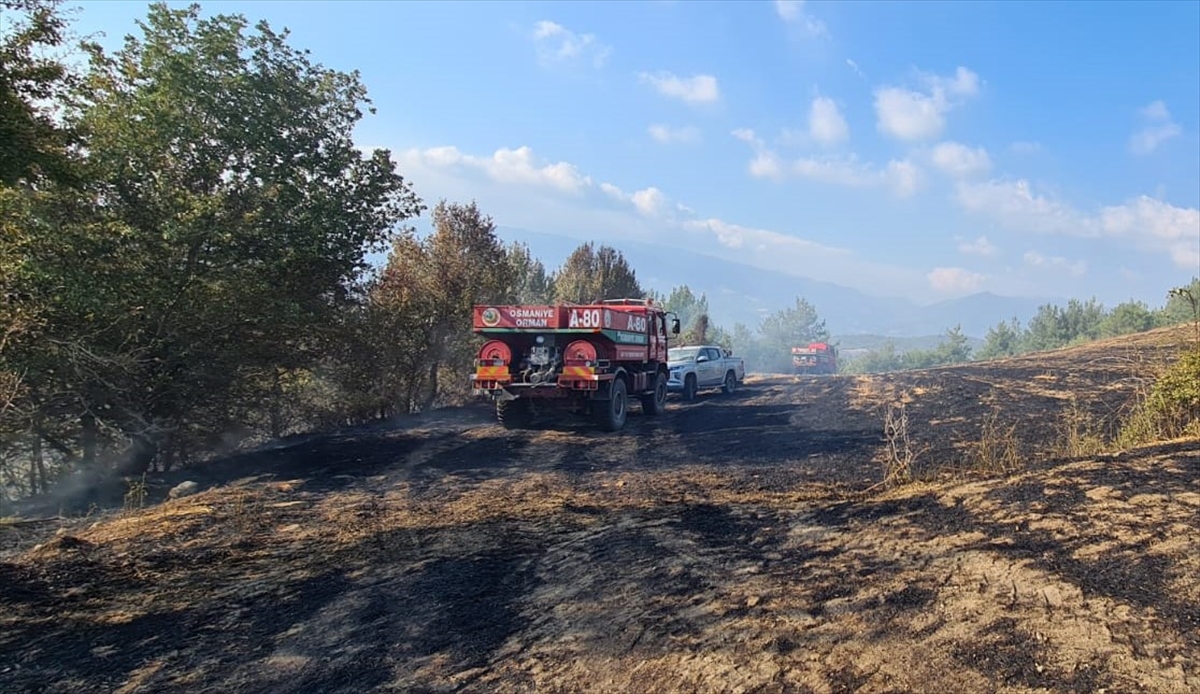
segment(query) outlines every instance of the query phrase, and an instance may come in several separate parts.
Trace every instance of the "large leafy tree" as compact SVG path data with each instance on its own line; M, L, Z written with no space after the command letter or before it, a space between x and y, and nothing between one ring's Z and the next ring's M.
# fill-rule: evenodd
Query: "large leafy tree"
M550 302L553 298L553 282L543 263L533 256L528 246L519 242L512 242L506 250L511 269L513 285L506 301L516 304L540 304Z
M815 306L802 297L796 297L793 305L770 314L762 322L760 329L763 367L768 370L786 372L791 368L791 348L811 342L828 340L830 335L825 325L825 321L819 317Z
M409 233L397 239L378 283L370 291L369 320L370 333L363 338L374 345L373 354L361 364L388 386L377 395L382 410L406 412L433 407L447 391L462 394L466 383L459 378L467 371L478 345L471 332L472 310L477 303L496 303L514 295L528 278L519 275L518 268L529 258L514 260L495 234L495 222L473 203L466 205L440 201L432 211L432 232L423 239ZM445 381L443 373L459 380Z
M0 185L33 184L47 178L57 181L75 180L67 151L72 139L69 131L56 121L53 105L61 101L70 83L70 73L55 53L64 43L68 24L60 8L61 0L0 0Z
M1100 323L1097 331L1100 337L1110 337L1146 331L1155 326L1155 319L1153 311L1143 302L1137 301L1127 301L1114 306L1103 319Z
M323 68L263 22L250 31L244 17L221 15L202 20L197 5L176 10L155 3L140 28L113 56L89 44L90 65L68 113L71 127L86 137L86 190L44 221L48 231L27 249L30 280L24 288L44 301L49 332L42 349L25 357L42 369L44 401L54 401L56 414L77 413L85 442L104 432L140 443L136 462L144 467L165 435L188 424L201 430L219 430L277 393L279 373L313 363L331 343L328 328L363 276L366 253L385 247L399 221L418 213L422 207L384 149L364 155L351 139L368 99L358 76Z
M602 245L597 249L591 241L578 246L565 261L554 277L554 295L557 300L579 303L585 303L604 299L645 297L646 293L636 278L636 274L621 252L607 245Z
M30 416L30 383L39 376L33 364L20 356L34 345L41 344L40 326L46 322L42 302L28 287L31 248L53 231L42 221L45 214L61 208L56 188L79 183L70 146L75 138L59 117L64 96L74 78L59 55L67 36L68 24L57 0L0 0L0 446L8 450L32 426L38 426L37 419ZM46 485L45 469L40 466L40 439L32 440L34 467L41 471L41 487Z

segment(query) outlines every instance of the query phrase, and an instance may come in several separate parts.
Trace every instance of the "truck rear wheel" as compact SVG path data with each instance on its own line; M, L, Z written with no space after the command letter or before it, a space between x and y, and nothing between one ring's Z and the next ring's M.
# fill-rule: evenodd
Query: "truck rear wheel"
M726 374L722 388L725 394L732 394L736 389L737 383L736 374L732 371L730 371Z
M651 394L641 396L642 411L649 415L658 415L665 411L666 402L668 390L667 377L661 372L657 372L655 379L655 386Z
M506 429L523 429L531 427L533 416L531 401L524 399L515 400L500 400L496 402L497 421Z
M628 405L627 390L624 380L616 377L611 383L608 400L599 400L594 403L596 407L595 412L600 428L605 431L616 431L622 428L626 420Z

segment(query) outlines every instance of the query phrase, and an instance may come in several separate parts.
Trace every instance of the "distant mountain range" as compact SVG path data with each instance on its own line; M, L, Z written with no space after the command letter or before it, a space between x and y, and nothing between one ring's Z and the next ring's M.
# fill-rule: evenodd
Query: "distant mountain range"
M621 251L645 287L666 294L674 287L686 284L694 293L707 295L712 321L729 329L738 321L754 329L764 316L793 304L798 295L814 305L833 335L869 335L903 338L938 336L958 324L967 336L982 338L990 327L1015 317L1024 324L1046 303L1065 304L1066 299L1052 298L1005 297L986 292L923 306L905 299L872 296L852 288L763 269L699 253L648 243L623 240L609 244ZM582 240L511 227L497 227L497 234L505 243L524 242L549 271L557 269ZM595 238L597 245L607 242Z

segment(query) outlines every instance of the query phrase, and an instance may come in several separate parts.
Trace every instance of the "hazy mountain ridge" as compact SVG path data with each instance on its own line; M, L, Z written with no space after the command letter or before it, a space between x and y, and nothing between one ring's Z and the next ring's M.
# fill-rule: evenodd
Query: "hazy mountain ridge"
M763 316L792 304L798 295L813 304L835 337L839 335L922 338L944 334L946 330L960 324L964 334L981 339L990 327L1015 317L1023 323L1036 314L1038 307L1047 303L1066 303L1066 299L1006 297L985 292L923 306L902 298L873 296L852 288L763 269L678 248L670 248L655 244L624 240L609 243L601 239L593 239L598 244L608 243L622 252L646 287L666 294L675 286L687 284L694 292L707 295L713 322L730 329L737 321L755 328ZM506 244L517 240L528 245L533 255L545 264L547 271L554 271L583 240L511 227L497 227L497 234Z

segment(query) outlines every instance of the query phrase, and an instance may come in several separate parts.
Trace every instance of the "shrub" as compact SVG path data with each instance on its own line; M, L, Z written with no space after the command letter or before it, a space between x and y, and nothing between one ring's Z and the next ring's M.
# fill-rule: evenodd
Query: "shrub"
M1117 441L1120 446L1127 447L1189 435L1200 436L1200 343L1181 354L1180 358L1160 375L1144 398L1134 409L1121 428Z

